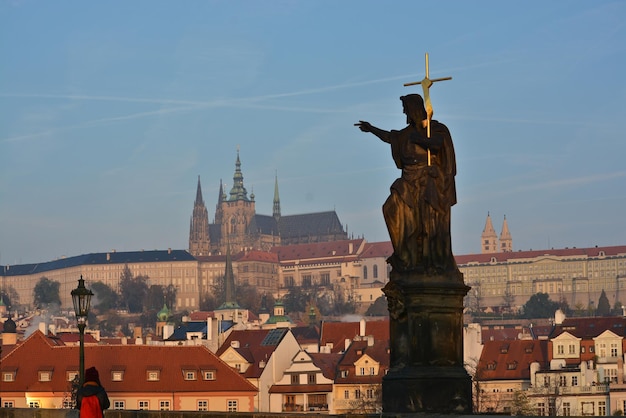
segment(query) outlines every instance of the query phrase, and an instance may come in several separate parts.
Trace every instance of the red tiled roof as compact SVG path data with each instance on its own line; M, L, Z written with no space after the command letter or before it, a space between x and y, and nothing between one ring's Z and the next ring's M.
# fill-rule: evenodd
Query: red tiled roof
M375 341L370 346L367 340L362 340L358 341L353 341L349 348L343 356L338 366L338 370L348 370L347 376L343 377L340 372L336 379L336 383L348 384L365 383L371 384L374 383L382 383L382 378L385 374L390 362L389 347L389 341ZM379 363L379 370L377 375L358 375L354 364L365 355L371 358L375 361Z
M269 329L262 329L258 330L233 330L226 340L215 353L219 358L225 351L231 347L247 361L250 365L242 375L248 378L257 378L262 374L263 370L260 366L260 361L268 361L280 341L277 341L275 345L261 345L267 335L271 332L277 330ZM232 347L232 346L234 341L238 342L238 347ZM284 338L284 334L281 339Z
M564 319L562 324L555 326L555 329L551 336L553 338L564 332L567 332L578 338L588 339L596 337L607 329L621 337L626 337L626 318L622 317L580 317L578 318L568 318Z
M99 372L101 381L111 396L120 393L145 392L149 391L160 392L258 392L255 387L205 347L200 345L190 346L113 345L112 345L85 346L85 368L95 366ZM15 382L3 382L3 391L19 392L32 391L48 392L53 391L62 392L68 389L67 372L79 371L79 346L54 346L41 332L36 331L20 346L4 358L1 365L2 369L17 368ZM51 382L39 382L37 378L40 369L51 366L53 370ZM159 381L147 381L147 372L156 368L160 374ZM183 373L184 369L190 369L196 371L196 380L185 380ZM216 380L203 380L202 370L213 370L216 376ZM123 371L123 381L112 381L113 371Z
M543 368L549 363L548 344L549 340L513 340L511 341L489 341L485 342L477 368L475 378L480 381L495 380L513 380L530 379L530 364L538 361Z
M328 392L332 392L332 384L300 384L296 385L272 385L269 390L269 393L305 393Z
M345 351L345 339L352 341L355 337L359 335L360 327L360 322L323 322L320 339L320 346L325 346L331 342L332 346L331 352L335 353ZM365 336L372 335L375 340L389 341L389 318L385 318L381 320L369 321L365 321Z
M355 240L347 240L305 244L300 244L284 246L276 246L271 249L271 252L276 253L281 263L298 260L325 259L336 258L341 260L347 257L354 258L365 241L362 239ZM352 250L350 253L350 246L352 246Z
M212 311L197 311L189 313L189 317L190 321L205 321L209 318L214 318L214 312Z
M498 341L515 340L522 339L519 335L529 336L531 335L528 327L524 327L523 329L517 328L500 328L496 329L492 328L481 328L481 334L482 342L489 341Z
M393 247L390 241L386 241L384 242L378 242L366 243L363 251L360 256L362 258L387 257L391 256L393 252Z
M606 257L621 255L626 255L626 246L609 246L605 247L575 248L540 250L536 250L482 254L457 255L455 258L459 266L471 263L490 263L493 258L498 262L512 262L544 256L582 258L595 257L599 257L602 252Z
M335 373L340 360L342 356L341 354L331 353L308 353L314 365L320 369L324 377L333 380L335 379Z

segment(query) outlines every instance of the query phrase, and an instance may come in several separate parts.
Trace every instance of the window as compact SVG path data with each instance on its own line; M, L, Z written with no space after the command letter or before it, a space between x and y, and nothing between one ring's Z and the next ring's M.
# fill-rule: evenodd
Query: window
M145 400L141 400L143 401L138 401L138 409L141 410L149 410L149 401Z
M369 369L369 373L370 375L374 375L376 374L375 371L375 367L370 367Z
M350 398L349 394L349 390L345 390L344 393L344 399L348 399ZM626 406L626 401L624 401L625 403Z
M294 280L293 276L285 276L284 280L285 282L285 287L293 287L295 283L294 284Z
M581 349L581 354L584 354L585 352L585 346L581 346L581 347L580 351Z
M549 387L550 385L550 376L544 376L543 379L544 383L544 387Z
M613 343L612 342L610 350L611 352L611 357L617 357L618 355L618 351L617 344Z
M299 384L299 375L297 374L292 374L291 377L291 384Z
M62 408L65 409L73 409L74 407L74 402L70 399L64 399L62 403Z
M546 411L545 407L545 403L541 402L536 404L536 415L540 416L544 416Z
M230 412L237 412L238 410L238 401L236 400L228 400L227 403L227 411Z
M341 370L340 374L342 378L346 378L348 375L348 370Z
M560 344L558 345L557 346L557 353L561 355L564 354L564 346Z
M316 384L316 374L314 373L309 373L307 377L308 384Z
M368 399L374 398L374 390L372 389L367 389L366 392L366 398L370 398Z
M15 372L4 372L2 375L2 380L5 382L11 382L15 380Z
M67 381L71 382L78 378L79 374L77 371L68 371L66 375Z
M598 404L598 415L601 416L605 416L606 414L606 402L604 401L599 401Z
M200 411L208 411L208 400L198 400L197 403L197 410Z
M111 377L112 381L122 381L124 372L122 371L113 371Z
M578 386L578 376L572 376L571 381L571 386Z
M495 370L496 368L496 362L491 362L487 364L487 370Z
M4 401L3 404L2 404L4 408L13 408L14 406L14 402L12 401Z
M159 371L148 371L147 374L147 380L150 381L159 381Z
M367 266L364 266L363 269L363 279L366 280L368 279L368 275Z
M567 386L567 377L565 376L559 376L559 386L563 387L566 386Z
M125 401L121 400L115 400L117 401L113 401L112 405L114 410L124 410L125 408Z
M378 278L378 266L375 264L373 267L373 278Z
M40 402L38 401L30 401L29 404L29 408L40 408Z
M326 286L330 285L330 273L321 273L320 276L320 283L322 286Z
M302 286L305 287L310 287L312 284L312 276L309 274L307 274L302 276Z
M196 380L196 372L192 370L185 370L184 373L184 379L187 380Z
M563 415L566 416L570 416L571 414L571 406L570 402L564 402L563 405Z
M211 370L212 371L204 371L203 375L203 379L206 380L215 380L215 371Z
M170 409L170 401L168 400L163 400L159 401L159 409L162 411L169 411Z
M576 354L576 346L574 344L570 344L569 347L569 354Z
M360 367L359 370L359 374L360 376L364 376L365 374L365 369L364 367Z
M361 393L360 389L356 389L355 392L355 399L360 399L361 397Z
M42 382L47 382L51 381L51 377L52 373L51 371L40 371L39 374L39 381Z

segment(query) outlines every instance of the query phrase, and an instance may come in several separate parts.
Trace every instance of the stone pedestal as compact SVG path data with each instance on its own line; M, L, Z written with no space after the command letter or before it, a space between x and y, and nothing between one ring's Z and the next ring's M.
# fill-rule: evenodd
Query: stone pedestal
M462 274L456 270L449 273L432 275L414 272L391 272L390 282L383 288L388 300L390 315L390 370L383 380L383 413L407 413L424 412L454 414L472 414L472 392L471 379L463 365L463 299L470 288L464 284Z

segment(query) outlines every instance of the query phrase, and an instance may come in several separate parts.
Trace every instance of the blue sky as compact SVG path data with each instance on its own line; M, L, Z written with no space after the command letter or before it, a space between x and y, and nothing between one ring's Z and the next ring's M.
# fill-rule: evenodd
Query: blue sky
M257 213L271 215L274 181L277 172L283 215L335 209L350 233L376 242L389 239L380 210L397 175L388 146L352 125L362 119L384 129L400 129L406 124L398 96L422 90L402 84L424 78L424 53L430 53L430 78L453 76L452 80L435 84L431 90L435 118L449 126L456 148L458 204L453 208L453 248L456 255L480 252L480 235L489 211L498 234L506 215L516 250L626 244L626 2L620 1L392 1L118 1L104 2L1 0L0 6L0 264L43 262L61 257L112 250L186 249L197 178L200 174L205 202L213 218L220 178L230 189L238 145L246 188L256 196Z

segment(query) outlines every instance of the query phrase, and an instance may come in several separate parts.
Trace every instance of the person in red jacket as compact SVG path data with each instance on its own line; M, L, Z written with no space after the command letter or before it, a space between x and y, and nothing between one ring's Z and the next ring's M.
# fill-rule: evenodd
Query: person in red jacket
M81 388L78 388L76 400L76 409L79 409L80 413L80 418L103 418L103 410L110 408L110 402L107 394L104 388L100 383L99 374L95 367L90 367L85 372L85 381Z

